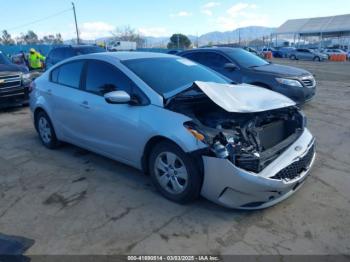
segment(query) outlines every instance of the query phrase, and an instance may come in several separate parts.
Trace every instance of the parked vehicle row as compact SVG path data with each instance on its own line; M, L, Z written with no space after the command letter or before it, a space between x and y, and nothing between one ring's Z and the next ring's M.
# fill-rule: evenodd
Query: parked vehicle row
M278 79L284 87L293 89L298 82L303 90L302 80L290 79L285 68L272 65L248 52L239 49L231 50L219 48L215 53L208 49L179 54L185 57L154 53L133 52L99 53L73 57L53 66L31 84L30 106L33 113L34 125L43 144L50 149L57 148L61 142L68 142L132 166L149 174L155 186L164 197L179 203L187 203L196 199L201 195L210 200L226 207L244 209L259 209L271 206L285 199L297 191L307 178L315 158L315 139L306 127L306 118L293 101L285 96L265 88L244 84L234 84L231 79L211 69L211 65L231 73L244 72L267 75L279 70L285 76ZM210 60L208 67L196 63L193 55L200 57L200 63ZM296 71L297 79L307 75L306 71ZM193 60L186 59L189 54Z
M319 61L330 60L332 55L344 54L349 60L349 51L345 51L341 49L332 48L322 49L312 48L314 49L308 48L282 47L278 48L264 47L257 52L257 56L264 57L267 52L271 52L274 58L288 58L294 60L300 60ZM245 50L249 51L250 47L244 47Z

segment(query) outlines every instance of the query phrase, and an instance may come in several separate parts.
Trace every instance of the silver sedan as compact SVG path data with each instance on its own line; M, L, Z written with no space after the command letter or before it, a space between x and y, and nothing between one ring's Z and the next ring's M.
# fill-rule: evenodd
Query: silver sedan
M164 54L132 52L94 54L75 57L57 64L32 83L30 90L30 102L35 127L43 144L50 149L57 148L61 142L67 142L135 167L149 174L155 186L164 197L179 203L185 203L195 200L201 195L210 200L226 207L244 209L260 209L276 204L296 192L307 178L315 158L314 138L307 129L305 117L290 99L280 94L258 87L247 85L233 85L229 80L205 67L183 58Z

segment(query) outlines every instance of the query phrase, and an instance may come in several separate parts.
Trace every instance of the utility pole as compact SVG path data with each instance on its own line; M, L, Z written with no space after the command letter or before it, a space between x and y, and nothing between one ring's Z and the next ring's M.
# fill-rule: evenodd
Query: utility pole
M241 45L241 28L238 29L239 39L239 48Z
M75 22L76 31L77 39L77 45L81 44L80 43L79 34L77 21L75 7L74 3L72 2L74 16Z

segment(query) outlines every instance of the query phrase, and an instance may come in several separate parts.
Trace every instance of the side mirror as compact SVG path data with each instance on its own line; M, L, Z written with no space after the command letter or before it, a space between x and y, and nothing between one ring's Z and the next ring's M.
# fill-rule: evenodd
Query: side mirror
M114 104L126 104L130 102L131 101L131 97L130 96L127 92L123 91L114 91L105 94L104 97L107 102L107 103Z
M235 71L239 69L235 64L231 63L226 63L224 66L225 69L229 71Z

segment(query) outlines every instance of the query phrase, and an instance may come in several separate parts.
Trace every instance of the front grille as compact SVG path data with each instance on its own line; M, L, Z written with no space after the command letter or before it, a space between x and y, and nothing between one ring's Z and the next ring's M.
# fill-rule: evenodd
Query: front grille
M295 162L283 169L278 173L270 179L281 180L292 180L299 176L302 172L306 171L309 167L313 158L315 151L315 146L313 145L305 156L299 160Z
M22 83L21 76L17 74L15 75L0 76L0 97L7 97L15 95L23 94L24 91L22 87Z
M0 89L10 88L13 87L17 87L21 86L21 76L17 74L17 75L0 76Z
M315 81L312 77L308 77L306 78L302 78L301 80L304 85L305 86L309 88L313 88L315 85Z

